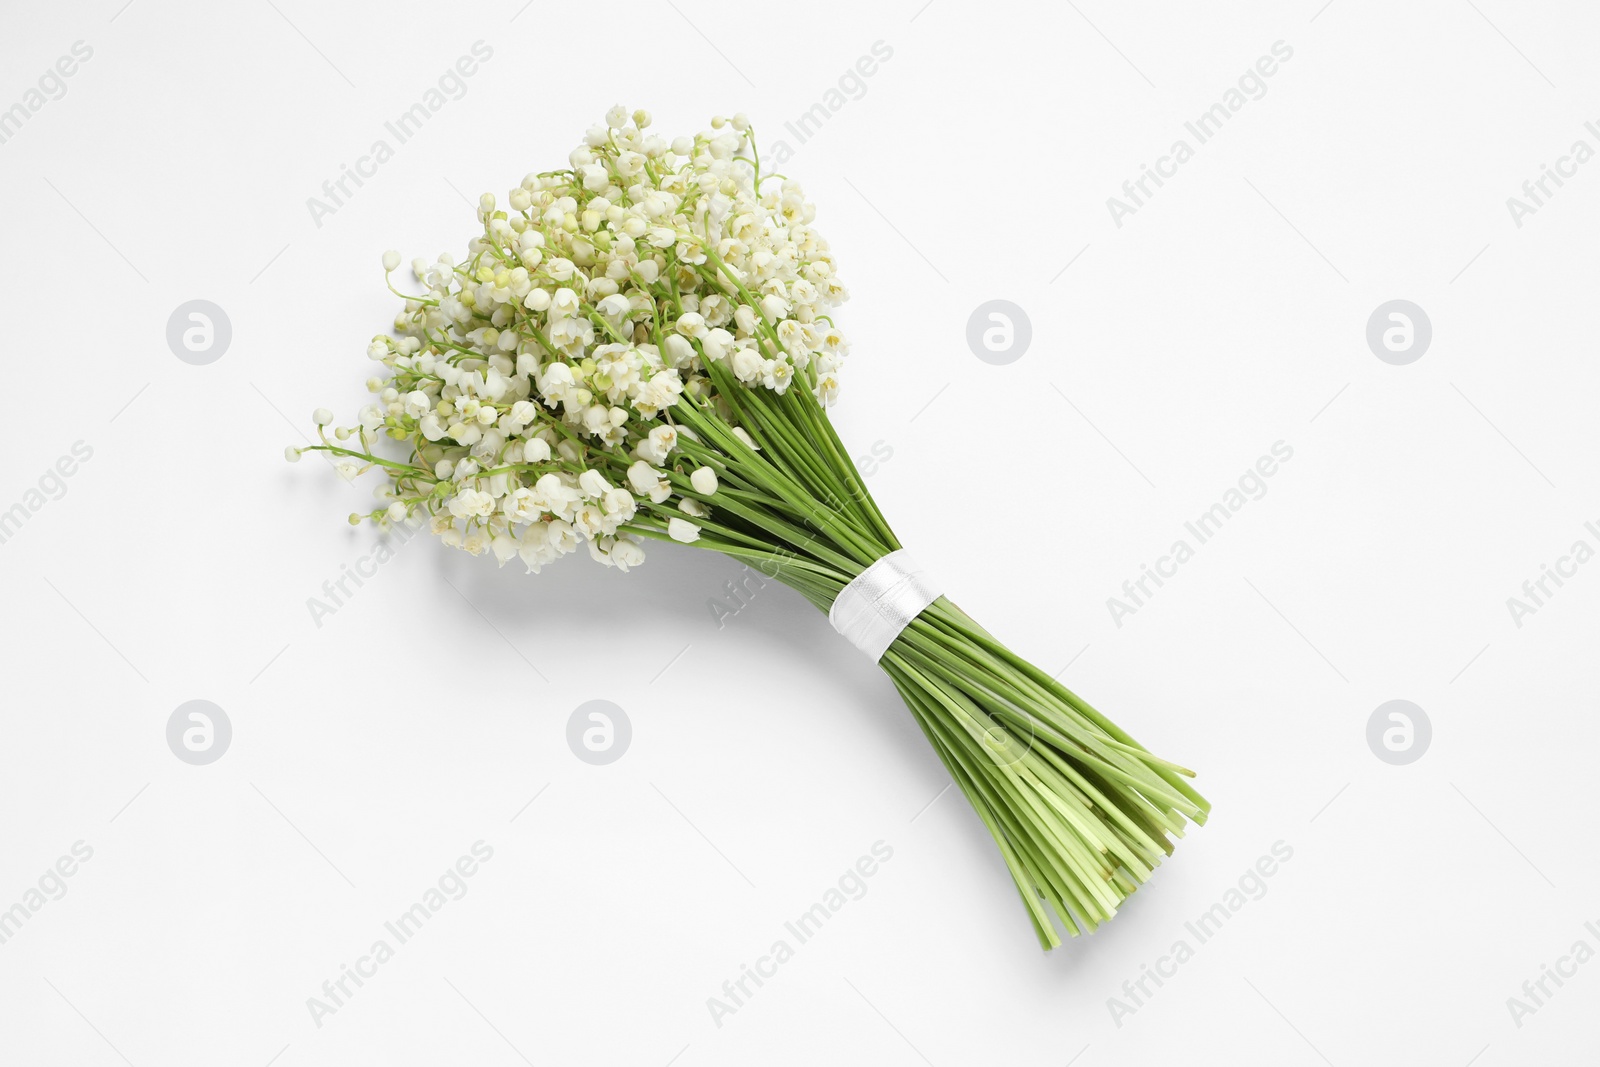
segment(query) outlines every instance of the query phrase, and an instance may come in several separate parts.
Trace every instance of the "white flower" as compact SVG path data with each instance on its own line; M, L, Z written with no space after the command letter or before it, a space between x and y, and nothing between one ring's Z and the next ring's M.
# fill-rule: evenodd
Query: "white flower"
M611 425L611 419L610 408L603 404L593 404L583 412L583 423L588 432L595 435L602 435Z
M579 475L578 482L585 495L591 498L599 498L612 488L605 478L597 470L587 469Z
M492 551L499 564L503 565L517 554L519 549L519 542L508 534L502 533L493 538L490 545Z
M760 301L761 309L767 319L774 322L781 320L787 315L789 308L787 300L776 294L769 294Z
M683 383L675 370L663 370L652 376L648 382L641 386L635 398L634 408L641 410L648 409L652 411L669 407L675 404L683 389Z
M470 488L466 488L459 491L450 501L449 508L452 515L459 519L472 518L484 518L493 513L495 505L494 499L489 493Z
M697 525L681 518L673 517L668 522L667 532L672 539L685 544L694 542L699 539L701 528Z
M538 410L534 404L527 400L519 400L513 404L508 414L513 422L519 427L524 427L531 423L537 418Z
M552 473L541 476L535 485L536 500L542 507L565 520L570 520L573 508L580 498L578 490L564 482L559 475Z
M665 462L669 453L677 445L677 432L673 426L658 426L639 444L637 449L640 456L652 463L660 464Z
M688 367L695 358L696 354L692 343L686 338L678 334L670 334L662 341L662 346L673 367L679 368Z
M633 518L637 511L637 502L634 496L626 489L618 487L607 490L602 498L601 503L607 514L613 516L618 523L624 523Z
M587 538L594 540L609 532L606 512L597 505L590 502L578 508L573 519L573 526Z
M541 498L533 489L526 487L519 487L505 496L501 503L501 509L510 521L518 524L535 522L545 511Z
M704 318L699 313L690 311L684 314L678 318L675 324L675 329L681 334L687 337L697 338L703 335L707 330Z
M764 386L781 394L786 390L792 379L793 370L787 362L780 360L765 360L762 366L762 382Z
M824 405L830 405L837 399L839 392L839 383L835 374L827 373L818 378L816 390L818 398Z
M546 533L547 527L539 523L524 530L518 544L518 554L525 564L529 573L538 573L544 563L555 557L550 550Z
M618 173L624 178L630 179L637 178L644 170L646 162L645 156L635 151L625 150L618 155L616 165Z
M577 546L577 536L569 522L562 520L554 520L547 524L547 540L553 552L557 555L562 555L572 552Z
M547 365L540 377L538 387L541 394L547 401L557 403L565 401L574 395L575 381L570 366L565 363L557 361Z
M761 378L763 369L763 360L757 351L752 348L744 347L736 350L732 358L731 366L736 377L742 382L754 382Z
M616 543L612 548L610 554L612 563L620 570L626 572L629 568L640 565L644 560L645 556L643 548L635 542L623 540Z
M718 479L714 470L709 467L700 467L692 473L690 479L695 491L703 495L713 495L718 489Z
M628 469L627 475L630 484L637 493L648 494L654 491L662 480L662 472L653 469L647 462L640 460L632 464Z
M733 335L721 327L716 327L709 330L701 339L703 349L707 358L714 361L723 359L734 340Z
M571 288L563 287L558 289L552 297L549 312L552 317L568 317L576 314L582 302Z

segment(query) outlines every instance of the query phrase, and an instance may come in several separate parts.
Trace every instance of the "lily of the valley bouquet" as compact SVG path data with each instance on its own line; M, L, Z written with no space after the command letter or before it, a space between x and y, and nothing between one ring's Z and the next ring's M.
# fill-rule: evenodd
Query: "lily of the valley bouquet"
M1009 649L947 599L902 549L828 420L849 346L830 314L848 295L798 182L762 172L746 119L713 119L710 131L669 140L649 132L650 114L614 108L573 150L564 169L528 174L502 204L486 193L465 259L414 260L415 285L388 334L376 336L367 353L384 371L367 382L375 398L348 428L317 411L320 444L287 450L331 452L345 476L382 472L378 525L427 522L445 544L534 571L576 551L623 571L642 564L650 541L670 540L723 553L789 585L824 612L844 637L880 662L953 778L994 837L1044 948L1099 925L1146 879L1190 820L1203 823L1209 806L1186 780L1192 772L1149 753L1099 711ZM383 265L392 276L401 256L389 251Z

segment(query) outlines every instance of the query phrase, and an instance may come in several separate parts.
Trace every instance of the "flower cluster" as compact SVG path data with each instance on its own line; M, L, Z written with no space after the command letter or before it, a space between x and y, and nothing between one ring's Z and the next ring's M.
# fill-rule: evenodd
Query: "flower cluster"
M696 541L729 472L761 446L742 422L735 391L806 389L825 406L834 400L847 343L825 312L846 298L826 243L811 226L815 211L795 181L761 174L753 136L742 114L671 142L647 132L651 116L617 107L570 153L568 169L527 175L502 207L491 193L479 200L481 230L460 262L448 254L411 263L422 292L408 295L390 334L374 337L367 354L388 372L367 382L376 399L361 410L357 425L332 427L331 413L315 413L322 444L286 450L290 460L311 449L333 453L347 478L377 467L389 476L377 494L388 504L367 516L378 523L427 520L445 544L506 561L519 556L532 571L586 543L593 558L625 570L643 561L642 537ZM377 454L384 436L410 447ZM385 253L385 274L398 270L400 255Z

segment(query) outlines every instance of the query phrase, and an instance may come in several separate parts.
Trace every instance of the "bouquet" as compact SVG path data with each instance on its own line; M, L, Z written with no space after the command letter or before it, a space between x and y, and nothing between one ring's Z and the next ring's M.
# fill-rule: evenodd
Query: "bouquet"
M953 779L992 834L1044 949L1105 922L1210 806L1186 781L1193 772L1153 755L1087 702L1012 651L951 602L903 550L829 421L849 346L831 313L848 295L798 182L764 173L747 119L714 117L709 130L669 141L652 133L649 113L618 108L588 132L563 169L528 174L501 205L485 193L465 259L414 260L415 292L392 291L405 302L389 333L374 337L367 355L384 366L355 425L338 427L324 408L315 413L320 443L286 450L290 461L309 450L330 453L345 477L381 472L376 524L427 523L446 545L535 571L581 548L599 564L627 571L645 561L647 543L667 540L724 553L797 590L886 672ZM398 270L400 255L383 255L386 277Z

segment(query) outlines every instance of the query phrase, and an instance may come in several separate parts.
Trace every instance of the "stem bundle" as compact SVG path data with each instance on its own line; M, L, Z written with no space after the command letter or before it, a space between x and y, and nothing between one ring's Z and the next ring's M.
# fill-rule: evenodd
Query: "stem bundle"
M993 835L1044 948L1062 943L1055 921L1071 936L1096 930L1151 873L1189 821L1204 823L1210 806L1188 782L1193 772L1153 755L1076 694L998 641L945 597L940 597L901 633L880 662L948 771ZM680 404L674 413L703 440L712 439L724 451L718 523L704 523L696 546L722 551L789 585L826 613L842 588L872 563L900 546L812 393L803 389L778 394L728 390L719 395L740 409L731 413L755 440L759 450L742 445L710 404Z

